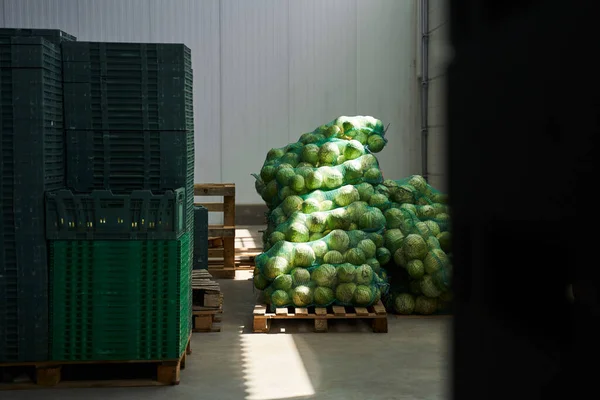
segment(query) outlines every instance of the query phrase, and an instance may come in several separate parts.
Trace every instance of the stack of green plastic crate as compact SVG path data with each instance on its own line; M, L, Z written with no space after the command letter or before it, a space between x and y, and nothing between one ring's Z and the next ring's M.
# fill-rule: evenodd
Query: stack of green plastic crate
M54 360L127 360L178 359L185 350L191 330L191 311L192 303L189 234L185 233L179 240L129 241L53 241L51 247L51 318L52 322L50 350Z
M62 238L51 242L50 270L51 292L51 326L50 351L52 360L139 360L179 358L185 350L191 331L191 274L193 255L193 196L194 146L191 53L185 45L118 43L75 42L62 44L66 159L66 187L73 193L47 197L57 204L47 208L55 211L52 217L60 231L53 234L51 223L47 227L48 237ZM134 200L134 191L149 191L148 198L158 198L164 193L183 190L185 194L184 210L185 230L173 229L162 239L156 238L158 230L147 229L148 219L128 214L116 220L131 222L131 234L127 239L118 225L110 228L120 233L106 238L107 227L115 220L114 206L118 203L124 213L139 207ZM113 203L106 208L89 206L99 197ZM70 214L70 219L62 218L61 211ZM175 209L169 215L182 214Z

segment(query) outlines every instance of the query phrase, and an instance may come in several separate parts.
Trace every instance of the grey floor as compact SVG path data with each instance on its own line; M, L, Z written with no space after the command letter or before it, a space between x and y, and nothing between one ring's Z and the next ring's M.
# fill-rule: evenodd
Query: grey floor
M251 282L244 277L238 280L219 280L225 297L222 330L218 333L197 333L193 335L192 346L193 354L188 358L187 367L181 374L181 384L173 387L78 389L65 389L0 392L0 400L139 399L207 399L216 400L239 399L255 400L298 399L342 399L346 400L391 399L447 399L447 372L449 360L448 341L451 321L448 317L436 318L407 318L389 317L389 334L374 334L366 323L359 321L355 324L339 322L330 325L330 333L313 333L309 321L274 321L270 334L251 334L253 304L256 297Z

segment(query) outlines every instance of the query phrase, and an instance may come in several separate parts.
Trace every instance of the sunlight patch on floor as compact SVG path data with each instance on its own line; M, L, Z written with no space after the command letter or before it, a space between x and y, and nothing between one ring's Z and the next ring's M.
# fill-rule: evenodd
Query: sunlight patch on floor
M273 400L315 395L315 391L292 336L288 335L247 334L241 336L243 366L247 395L246 400Z

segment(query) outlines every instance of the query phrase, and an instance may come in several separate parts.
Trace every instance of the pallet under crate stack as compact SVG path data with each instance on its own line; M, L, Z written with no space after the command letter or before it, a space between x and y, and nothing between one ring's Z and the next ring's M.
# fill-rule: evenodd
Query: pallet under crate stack
M91 365L106 364L106 370L117 370L115 364L125 364L129 371L155 365L150 377L152 384L177 384L188 353L192 326L192 267L194 247L194 219L193 196L194 150L191 54L185 45L81 42L72 40L53 45L59 50L57 82L51 81L60 98L60 140L54 143L49 130L36 130L48 142L33 159L43 158L63 165L64 174L50 185L47 172L40 170L40 185L34 186L35 193L20 194L20 181L13 178L14 188L3 186L1 228L5 229L8 221L18 221L20 229L30 234L32 241L41 236L39 251L32 243L17 240L16 253L6 235L0 247L3 262L0 275L14 268L19 292L11 290L12 281L0 277L0 347L0 373L11 377L9 367L32 367L35 371L32 385L69 385L64 375ZM30 197L42 218L18 219L19 203ZM14 328L3 323L15 320L10 313L14 308L18 320ZM15 300L19 307L4 304L12 299L12 293L21 293ZM21 355L9 352L14 337ZM13 191L14 203L7 204L4 193ZM35 176L23 180L27 185L36 184ZM43 59L51 46L43 42ZM3 123L2 138L11 134ZM6 81L2 79L0 95L5 93ZM13 70L13 92L18 87ZM24 263L34 256L38 264ZM52 145L61 147L54 156ZM2 148L3 162L9 152ZM86 376L86 380L97 380L98 376ZM16 217L6 216L12 208ZM39 289L48 286L47 294ZM47 112L38 118L43 122Z

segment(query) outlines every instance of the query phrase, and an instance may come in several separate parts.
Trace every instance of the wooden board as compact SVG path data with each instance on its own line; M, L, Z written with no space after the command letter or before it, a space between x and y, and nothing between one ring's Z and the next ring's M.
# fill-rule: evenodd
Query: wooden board
M192 311L193 317L193 332L220 332L221 328L220 323L222 320L222 309L207 309L203 307L198 307L194 306Z
M187 355L191 354L191 336L186 348L179 359L165 360L76 361L57 362L53 361L18 363L0 363L0 375L15 372L15 375L24 373L32 377L34 381L26 382L12 382L0 383L0 390L13 390L59 388L125 387L154 386L176 385L180 383L180 370L185 369ZM117 370L128 376L139 375L146 376L133 379L118 377L105 378L99 371L109 371L113 372ZM75 381L67 378L69 372L76 370L79 376Z
M372 320L373 331L377 333L388 333L387 314L385 308L380 300L377 304L367 307L336 306L300 308L296 307L290 307L276 308L274 312L270 312L268 306L264 304L259 304L255 306L253 314L253 332L258 333L268 333L270 329L270 320L275 319L281 320L298 319L309 319L314 320L316 332L327 332L327 320L332 319L368 319Z

